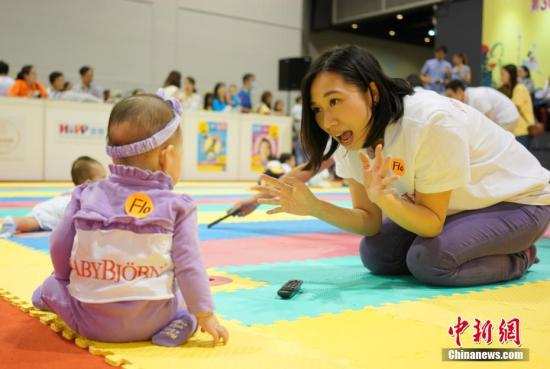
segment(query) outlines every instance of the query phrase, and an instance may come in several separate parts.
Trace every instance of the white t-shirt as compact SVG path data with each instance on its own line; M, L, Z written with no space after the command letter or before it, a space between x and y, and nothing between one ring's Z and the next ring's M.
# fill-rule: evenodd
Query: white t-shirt
M49 231L55 229L62 219L66 209L71 199L71 193L68 193L57 196L46 201L38 204L33 208L30 214L38 223L41 229Z
M15 82L14 79L8 76L0 76L0 96L6 96L9 90L14 83Z
M452 190L447 214L453 214L461 211L484 208L502 202L509 202L538 205L550 205L550 172L543 168L534 156L523 146L517 142L511 133L490 122L488 118L474 109L456 100L444 97L430 91L418 91L413 95L404 98L404 114L401 120L387 126L384 136L384 155L392 158L392 171L400 178L393 186L399 195L414 198L415 190L424 193L437 193ZM334 155L336 163L336 173L342 178L352 178L363 184L362 166L359 157L359 151L348 151L340 145Z
M465 91L465 103L473 107L489 117L493 121L503 127L508 129L512 125L516 123L520 118L518 111L512 100L502 93L490 87L468 87Z
M180 98L183 112L184 111L197 111L202 109L202 98L199 94L195 93L194 93L190 96L185 95L185 93L181 92L178 97Z

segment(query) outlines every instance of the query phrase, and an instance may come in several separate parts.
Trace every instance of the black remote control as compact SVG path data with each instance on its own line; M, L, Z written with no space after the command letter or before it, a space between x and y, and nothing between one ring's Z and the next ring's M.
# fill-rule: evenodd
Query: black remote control
M283 299L289 299L293 297L299 290L303 282L302 280L291 280L287 282L278 290L277 294Z

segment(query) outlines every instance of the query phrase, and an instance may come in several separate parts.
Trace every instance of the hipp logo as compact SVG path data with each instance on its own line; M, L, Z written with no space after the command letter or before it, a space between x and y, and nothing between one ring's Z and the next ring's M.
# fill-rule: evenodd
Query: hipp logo
M101 127L92 126L87 124L81 123L74 123L76 124L68 123L59 123L58 128L58 132L61 137L69 137L67 136L78 137L95 138L99 137L103 138L105 135L105 128Z

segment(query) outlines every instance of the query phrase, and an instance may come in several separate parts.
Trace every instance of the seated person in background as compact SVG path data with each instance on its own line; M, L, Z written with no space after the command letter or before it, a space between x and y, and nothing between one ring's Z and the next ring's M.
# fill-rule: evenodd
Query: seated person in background
M49 75L49 79L51 86L48 90L48 95L49 99L54 100L74 101L79 102L93 102L100 103L104 101L88 93L77 92L68 90L68 86L66 86L65 78L61 72L55 71Z
M46 89L42 83L37 80L37 72L35 68L31 65L27 65L22 67L21 71L18 74L15 83L11 87L8 92L7 96L14 97L47 98L48 95Z
M231 105L227 103L226 88L225 83L220 82L215 85L212 104L212 110L218 112L225 112L231 110Z
M9 65L5 62L1 60L0 61L0 96L6 96L9 90L14 83L15 81L9 75Z
M197 111L201 109L202 105L202 98L197 92L195 79L191 76L187 76L184 81L183 93L181 95L180 99L182 106L183 111Z
M549 76L543 88L536 91L534 97L533 103L537 117L541 122L547 122L548 112L549 107L550 109L550 77Z
M517 70L518 74L518 83L520 83L527 87L528 90L530 94L533 94L535 91L534 81L532 79L530 75L530 71L528 67L524 65L520 66L519 66Z
M240 112L242 108L237 85L233 84L232 83L229 87L229 96L228 98L231 106L234 111L239 112Z
M67 206L71 198L71 191L36 205L28 216L20 217L7 217L0 220L0 238L8 238L19 232L29 232L43 230L49 231L54 229L60 222ZM102 164L96 160L86 156L81 156L74 161L71 168L71 174L72 180L75 186L87 183L91 183L106 178L106 172Z
M411 74L406 77L407 82L409 82L414 89L415 91L424 90L423 84L421 79L419 75L415 74Z
M94 74L94 70L88 66L84 66L79 69L79 73L81 77L81 83L75 87L75 92L86 93L90 94L94 96L99 99L103 99L107 101L104 97L104 89L94 83L93 84Z
M490 87L466 87L462 81L457 80L453 80L446 85L446 96L453 98L473 107L485 115L490 119L505 129L511 131L515 128L520 117L519 113L512 100L502 93Z
M207 92L204 97L204 100L203 109L207 111L212 111L213 109L213 97L214 97L213 93L209 92Z
M261 96L260 104L258 106L255 110L256 113L264 115L268 115L271 114L271 109L273 97L272 93L269 91L264 91Z
M133 96L142 95L146 93L142 88L137 88L132 91L131 96Z
M174 97L181 100L182 96L181 87L181 73L174 70L170 72L165 81L162 88L164 94L169 97Z
M280 99L279 99L275 101L273 109L273 114L276 115L286 115L285 111L284 110L284 104L282 100Z
M264 174L276 178L278 178L288 173L295 167L296 167L296 163L294 155L290 153L282 153L278 160L274 155L270 155Z

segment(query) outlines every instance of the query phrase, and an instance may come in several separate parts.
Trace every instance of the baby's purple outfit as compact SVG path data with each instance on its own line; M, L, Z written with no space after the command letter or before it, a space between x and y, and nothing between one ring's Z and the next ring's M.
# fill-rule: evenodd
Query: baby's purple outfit
M33 303L56 313L74 330L87 338L115 342L147 340L187 310L192 313L209 312L214 310L207 274L199 248L196 206L190 196L173 194L171 178L161 172L151 172L121 165L110 165L111 176L107 180L80 186L75 189L62 221L52 234L50 240L50 252L55 272L33 294ZM143 199L149 199L153 204L146 204L150 209L143 210ZM135 193L138 198L137 202L132 200ZM149 214L139 219L136 215ZM136 205L128 212L129 205Z

